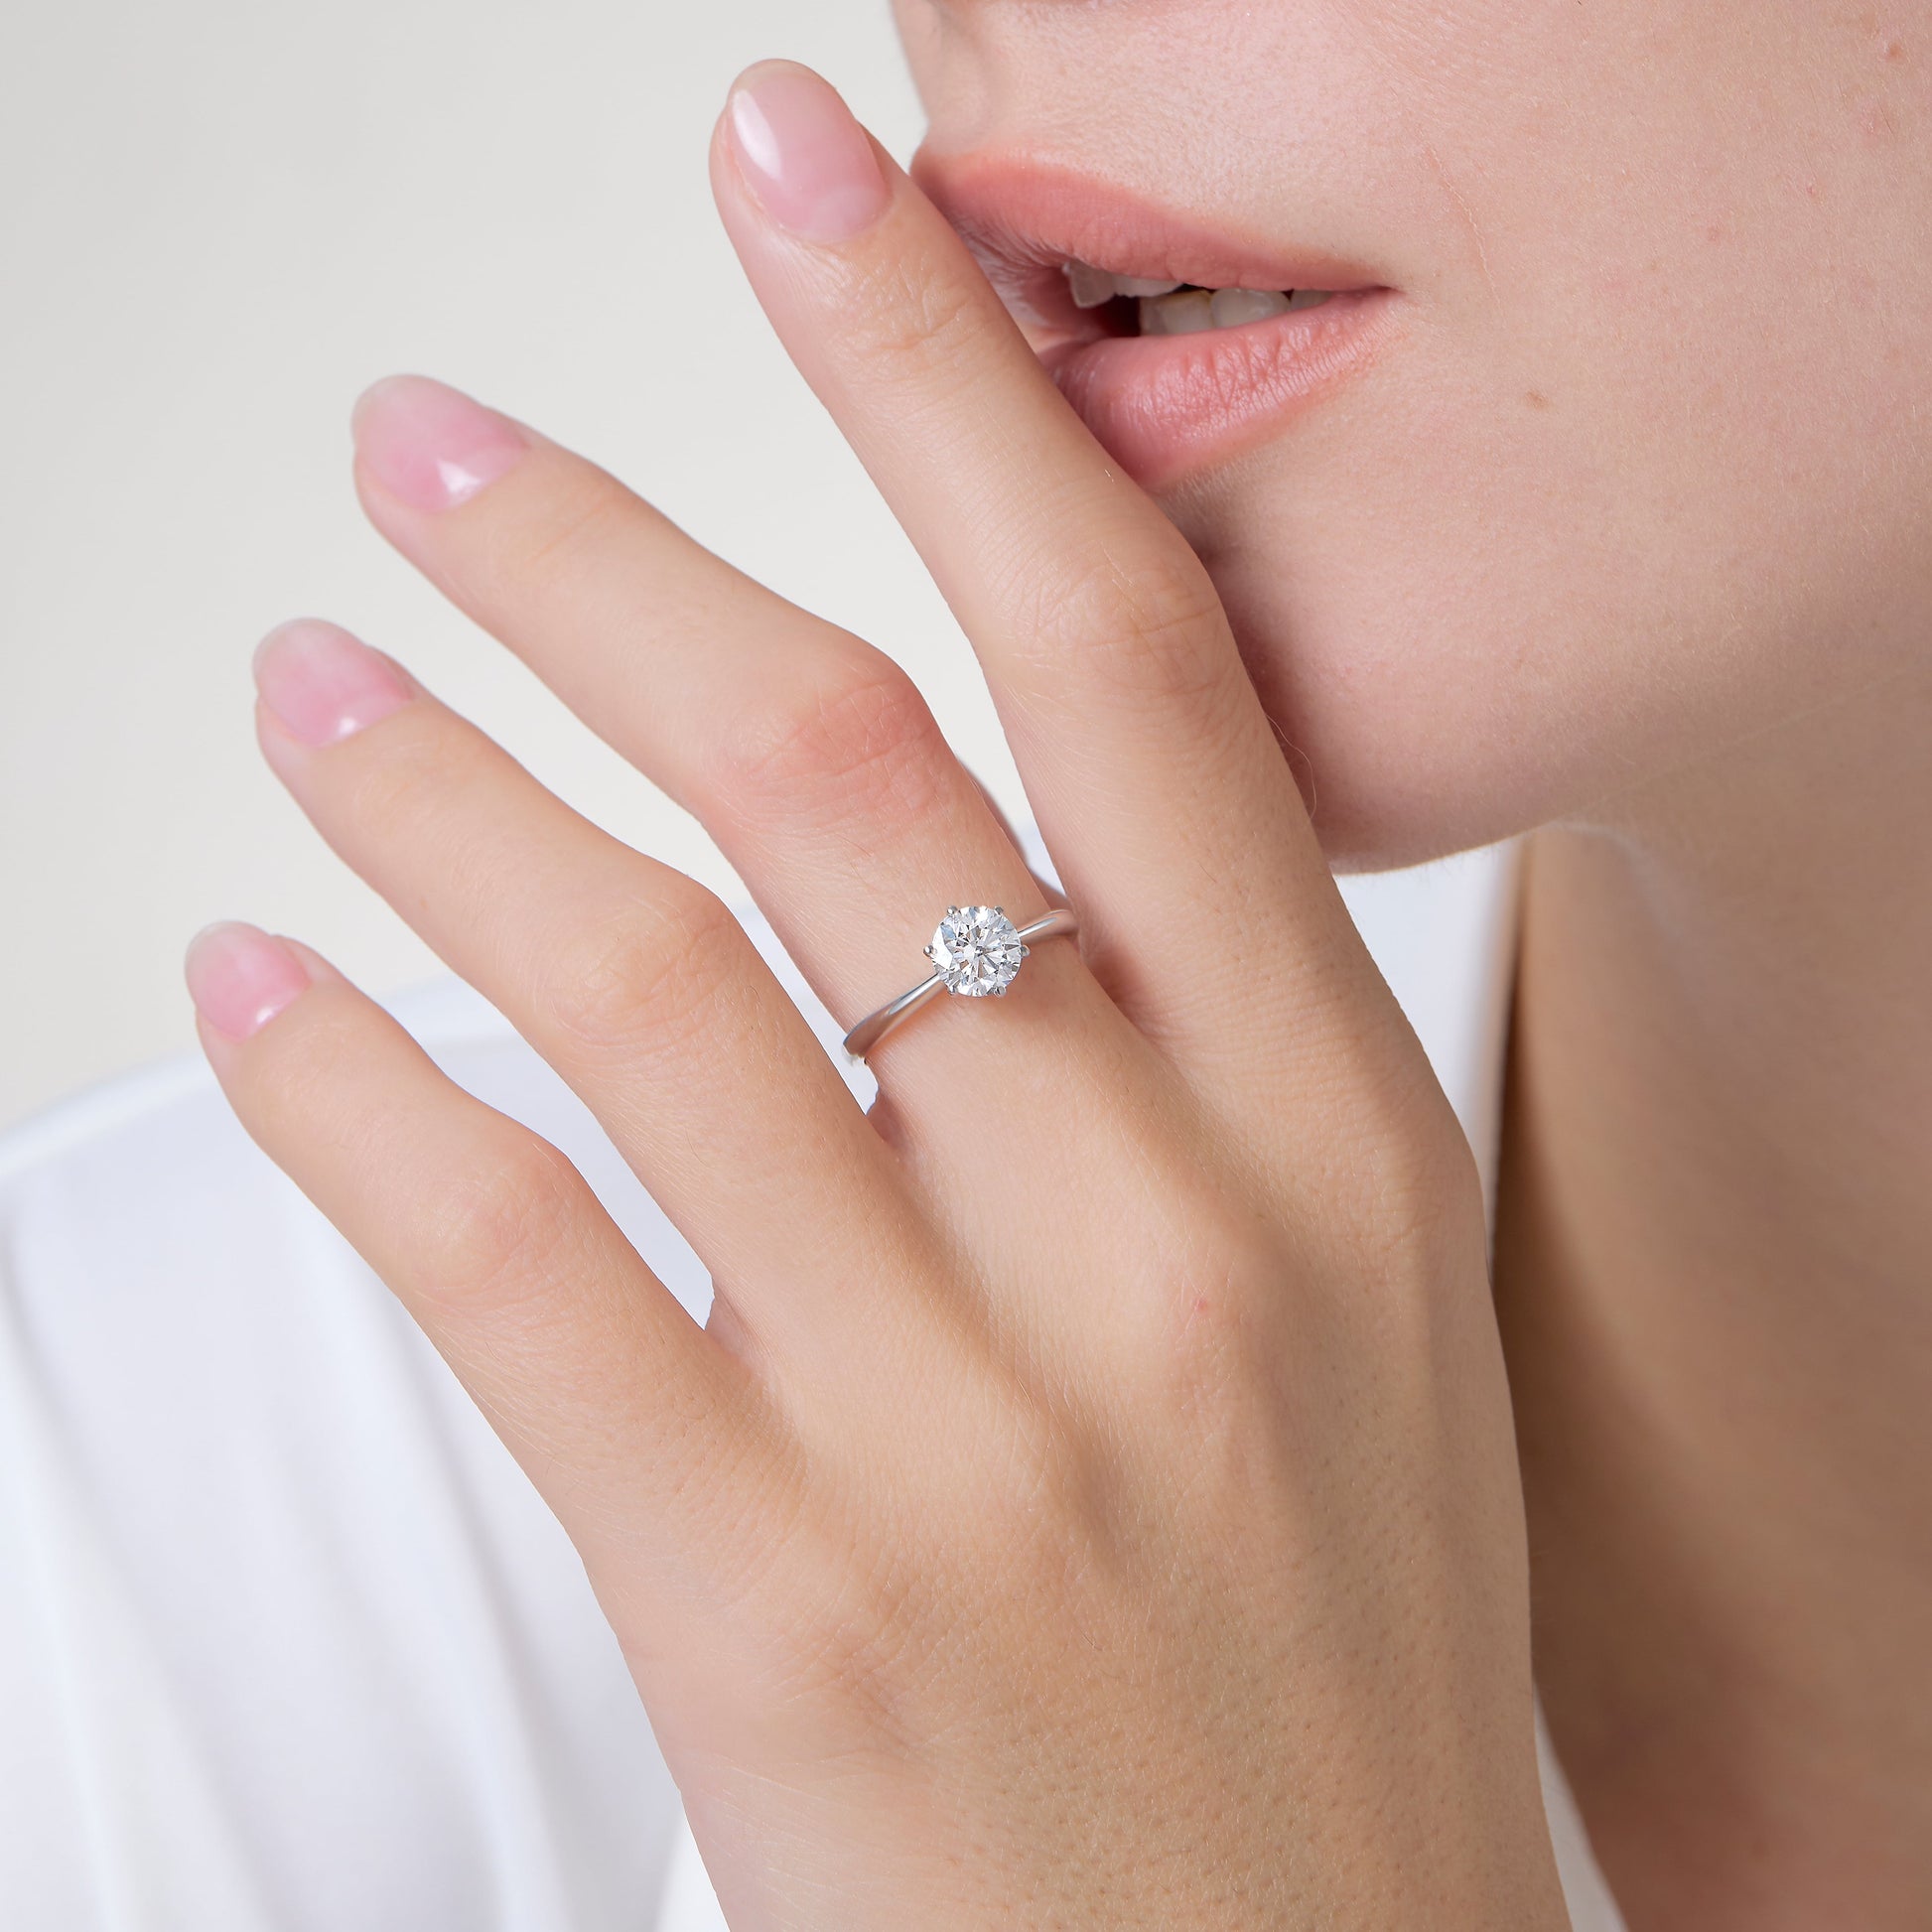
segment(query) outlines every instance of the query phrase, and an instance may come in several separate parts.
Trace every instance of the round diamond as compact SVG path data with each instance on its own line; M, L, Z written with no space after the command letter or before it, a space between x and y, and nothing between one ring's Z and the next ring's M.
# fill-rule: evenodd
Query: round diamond
M950 993L972 996L1001 995L1008 989L1028 951L1011 919L998 906L950 906L926 952Z

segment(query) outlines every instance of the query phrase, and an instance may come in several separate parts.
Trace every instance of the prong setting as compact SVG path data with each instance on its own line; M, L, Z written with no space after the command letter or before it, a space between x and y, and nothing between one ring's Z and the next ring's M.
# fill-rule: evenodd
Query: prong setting
M950 905L925 952L950 993L967 997L1004 996L1029 950L1003 907L983 905L952 906Z

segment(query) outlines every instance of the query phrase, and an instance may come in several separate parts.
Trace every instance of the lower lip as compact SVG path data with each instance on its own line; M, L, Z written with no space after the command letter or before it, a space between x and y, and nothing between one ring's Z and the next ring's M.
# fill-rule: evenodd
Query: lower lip
M1166 483L1267 439L1368 362L1390 334L1395 303L1393 290L1339 292L1324 304L1242 326L1173 337L1115 337L1042 348L1041 362L1104 448L1144 486Z

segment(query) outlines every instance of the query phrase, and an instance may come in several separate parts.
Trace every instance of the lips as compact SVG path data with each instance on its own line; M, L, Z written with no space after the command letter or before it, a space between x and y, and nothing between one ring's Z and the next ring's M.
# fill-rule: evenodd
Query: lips
M1079 172L1031 160L991 156L941 157L921 151L912 172L969 245L1064 395L1123 468L1148 486L1169 483L1275 435L1366 364L1392 332L1401 298L1367 267L1328 252L1264 243L1181 216ZM1329 301L1232 327L1167 337L1123 333L1123 304L1085 310L1076 305L1066 271L1079 263L1125 278L1213 289L1330 291Z

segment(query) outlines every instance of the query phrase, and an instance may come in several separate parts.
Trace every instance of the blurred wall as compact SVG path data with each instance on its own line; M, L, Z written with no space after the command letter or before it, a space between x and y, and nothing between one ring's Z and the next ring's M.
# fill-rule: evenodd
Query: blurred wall
M193 1043L178 964L184 940L211 917L242 916L308 938L378 993L436 969L425 949L324 848L257 762L247 657L262 630L296 613L333 616L396 654L597 820L719 887L733 882L694 826L597 743L495 644L448 611L361 521L348 484L347 409L363 384L389 369L423 369L464 385L611 466L734 562L893 650L912 670L965 755L1010 804L1019 797L968 652L897 529L767 332L715 222L704 172L708 130L738 68L776 53L820 66L901 159L917 140L918 116L882 1L332 0L327 8L281 0L67 0L12 12L0 37L0 1128L119 1068Z

